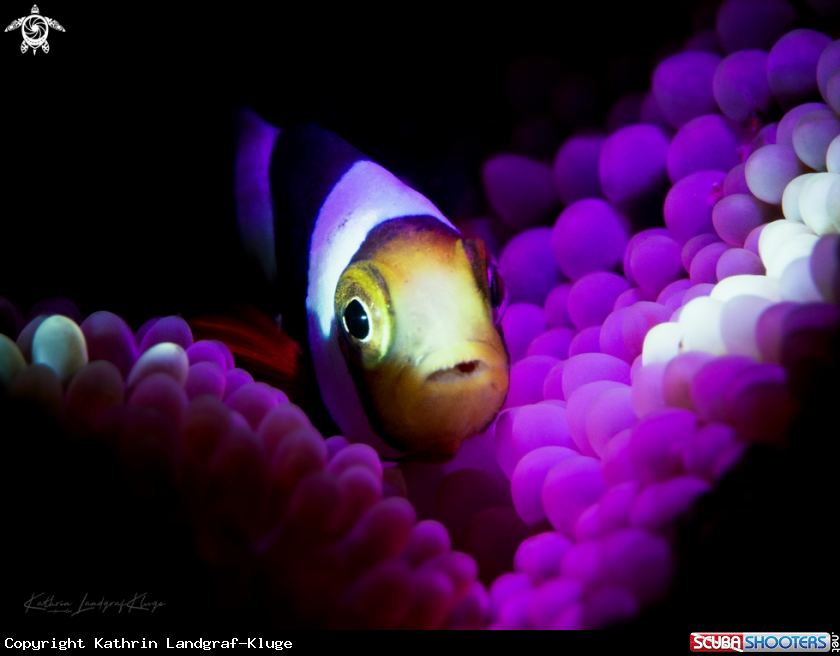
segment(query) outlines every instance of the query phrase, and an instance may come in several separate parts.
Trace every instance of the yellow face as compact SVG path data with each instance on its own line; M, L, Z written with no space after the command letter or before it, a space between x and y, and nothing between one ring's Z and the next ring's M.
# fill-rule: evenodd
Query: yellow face
M450 458L465 440L486 428L504 403L509 383L509 358L496 323L501 308L500 279L480 240L466 240L441 230L417 229L385 236L376 247L363 248L341 276L335 294L335 311L343 350L373 428L388 443L401 451L440 460Z

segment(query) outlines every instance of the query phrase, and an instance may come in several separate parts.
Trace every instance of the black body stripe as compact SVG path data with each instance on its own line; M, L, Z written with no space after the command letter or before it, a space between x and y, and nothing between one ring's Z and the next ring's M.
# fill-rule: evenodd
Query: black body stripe
M321 207L334 186L356 161L369 159L337 135L314 125L309 124L282 130L275 143L269 169L269 179L274 213L275 253L278 275L278 289L283 310L283 329L301 345L308 346L308 330L305 304L308 282L309 253L313 229Z

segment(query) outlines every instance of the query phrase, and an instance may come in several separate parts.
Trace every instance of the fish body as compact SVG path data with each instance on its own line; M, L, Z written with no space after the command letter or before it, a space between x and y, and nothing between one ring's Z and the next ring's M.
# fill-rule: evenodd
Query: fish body
M504 305L503 284L493 261L480 240L465 239L433 203L333 133L312 125L280 130L245 111L236 166L237 213L242 241L285 298L282 314L283 330L308 349L322 399L334 422L348 438L372 445L386 459L412 455L442 460L452 456L464 440L488 427L503 404L508 390L509 360L499 322Z

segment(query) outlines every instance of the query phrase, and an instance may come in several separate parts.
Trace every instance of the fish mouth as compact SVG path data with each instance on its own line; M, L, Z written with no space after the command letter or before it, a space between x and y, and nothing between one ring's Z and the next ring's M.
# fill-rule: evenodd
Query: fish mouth
M493 373L502 370L507 371L507 358L491 344L481 341L473 341L438 350L422 358L414 367L414 377L424 381L424 385L481 384L481 379L494 378Z
M482 431L493 419L503 404L508 391L509 369L507 354L493 344L475 341L463 343L434 351L401 371L386 393L388 400L380 406L383 415L388 418L388 434L401 436L402 450L411 453L430 451L441 456L450 456L456 452L464 440Z
M461 362L452 367L448 368L440 369L427 376L426 383L453 383L462 382L465 378L478 377L485 373L489 368L486 362L479 360L471 360Z

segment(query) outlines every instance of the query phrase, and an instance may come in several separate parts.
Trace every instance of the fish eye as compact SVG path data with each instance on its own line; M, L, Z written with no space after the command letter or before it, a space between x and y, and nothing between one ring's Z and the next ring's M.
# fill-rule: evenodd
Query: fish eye
M489 296L491 307L493 311L494 321L498 321L503 314L507 303L507 291L502 277L496 265L491 263L487 268Z
M370 326L368 313L366 308L359 298L353 298L345 308L343 316L344 326L347 332L358 340L365 341L370 335Z
M478 238L468 238L461 241L466 257L470 262L477 283L486 293L493 319L494 324L498 324L506 308L507 302L507 292L505 284L498 267L497 262L482 240ZM486 289L481 279L482 271L486 277Z
M335 322L339 335L341 345L347 357L363 367L375 367L387 356L392 342L394 321L388 287L382 272L378 266L368 261L361 261L350 264L342 274L336 288L334 300Z
M496 308L500 307L503 299L504 284L497 270L494 266L488 267L488 282L490 294L490 299L492 307Z

